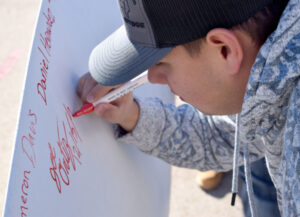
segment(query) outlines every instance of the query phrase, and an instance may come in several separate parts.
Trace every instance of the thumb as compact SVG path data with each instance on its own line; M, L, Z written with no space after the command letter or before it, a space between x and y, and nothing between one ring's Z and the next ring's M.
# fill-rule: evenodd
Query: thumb
M115 105L107 103L102 103L98 105L97 106L94 111L96 114L108 121L112 123L118 123L120 121L119 118L120 114L119 107L118 107Z

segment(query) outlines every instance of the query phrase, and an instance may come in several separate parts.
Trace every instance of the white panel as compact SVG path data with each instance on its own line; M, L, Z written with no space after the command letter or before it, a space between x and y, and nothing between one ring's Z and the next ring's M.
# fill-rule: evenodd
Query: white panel
M34 217L160 217L167 217L169 209L170 169L168 165L142 153L133 146L120 145L114 140L112 130L109 124L92 114L73 119L70 114L80 107L81 103L76 94L77 79L88 70L88 58L91 51L97 44L121 25L120 12L116 1L106 0L62 0L44 0L41 6L40 13L32 46L19 121L4 214L5 217L27 216ZM169 91L164 88L147 85L138 89L146 95L161 95L170 102L173 98Z

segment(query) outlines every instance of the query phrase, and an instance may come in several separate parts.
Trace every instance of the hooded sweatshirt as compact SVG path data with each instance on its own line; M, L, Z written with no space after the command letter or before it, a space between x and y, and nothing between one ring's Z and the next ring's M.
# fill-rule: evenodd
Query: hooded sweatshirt
M253 215L255 217L255 207L253 207L251 196L252 192L251 185L251 180L248 163L265 157L270 175L277 191L278 203L282 216L287 217L300 216L300 79L300 0L290 0L282 15L276 30L272 33L261 48L251 70L241 111L236 122L228 116L209 116L200 112L195 108L187 104L177 107L173 105L167 105L158 99L136 99L140 107L140 115L137 125L133 131L118 138L119 143L133 144L142 151L157 157L175 166L198 169L203 171L207 170L226 171L231 170L235 161L234 172L237 171L237 166L245 164L248 187L248 192Z

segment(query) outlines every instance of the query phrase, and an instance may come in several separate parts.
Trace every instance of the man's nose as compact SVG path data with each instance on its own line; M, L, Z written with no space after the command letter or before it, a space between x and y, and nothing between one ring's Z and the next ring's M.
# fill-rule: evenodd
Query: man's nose
M153 66L148 69L148 79L150 83L163 84L168 84L166 76L164 73L165 72L160 71L158 66Z

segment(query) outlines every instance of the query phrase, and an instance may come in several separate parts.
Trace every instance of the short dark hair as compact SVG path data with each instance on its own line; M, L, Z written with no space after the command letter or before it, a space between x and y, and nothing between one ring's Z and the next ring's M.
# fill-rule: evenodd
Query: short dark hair
M256 45L262 45L273 31L275 30L277 26L283 11L287 4L289 0L278 0L273 3L268 5L251 17L246 21L233 27L232 29L238 29L245 32L249 35ZM194 41L183 44L184 47L188 53L192 56L198 55L200 51L201 44L204 38L202 38Z

